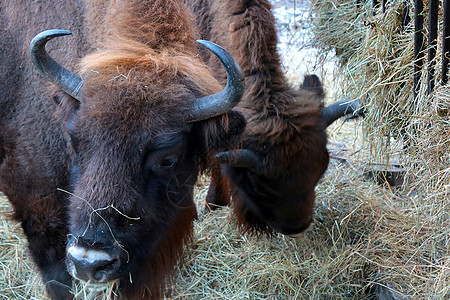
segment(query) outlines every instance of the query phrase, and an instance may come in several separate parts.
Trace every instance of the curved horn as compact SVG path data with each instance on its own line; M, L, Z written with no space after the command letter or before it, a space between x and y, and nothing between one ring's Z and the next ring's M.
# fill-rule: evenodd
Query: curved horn
M221 92L211 95L196 99L193 105L192 112L189 119L190 122L200 121L214 117L227 112L237 105L243 95L245 86L245 80L243 72L240 66L230 53L229 53L221 47L211 42L202 40L197 40L197 42L211 51L217 56L225 68L227 75L227 83L225 88Z
M219 153L215 156L220 164L225 164L230 166L239 167L250 168L254 168L257 164L260 159L258 155L254 151L247 149L240 149L236 150L232 150L224 152Z
M30 53L33 63L42 74L50 81L58 86L64 91L76 99L81 101L79 94L82 85L82 81L81 77L66 69L53 59L45 50L45 46L48 41L56 37L67 35L71 35L71 32L63 30L54 29L52 30L47 30L40 33L33 38L30 44Z
M334 103L329 106L325 107L322 111L321 118L323 120L327 128L331 124L336 120L343 116L350 114L357 117L360 116L364 116L364 109L358 100L353 100L351 101L347 100Z

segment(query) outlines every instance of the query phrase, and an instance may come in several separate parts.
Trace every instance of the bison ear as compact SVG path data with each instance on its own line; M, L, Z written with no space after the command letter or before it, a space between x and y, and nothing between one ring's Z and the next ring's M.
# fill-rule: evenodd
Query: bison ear
M199 122L194 126L198 126L200 141L206 154L214 154L218 152L225 151L236 147L240 141L240 136L246 128L246 121L243 115L238 111L233 109L226 113L210 119Z
M313 75L305 75L304 80L300 88L313 92L318 98L322 99L325 95L322 84L322 83L317 75L311 74Z

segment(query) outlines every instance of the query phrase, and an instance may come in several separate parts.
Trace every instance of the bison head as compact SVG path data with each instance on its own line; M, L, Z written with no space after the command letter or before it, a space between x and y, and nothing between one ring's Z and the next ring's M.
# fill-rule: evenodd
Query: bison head
M314 75L307 76L299 91L280 92L277 99L277 110L256 111L244 109L248 123L245 133L242 137L242 149L223 152L216 155L227 178L231 181L234 209L239 221L250 230L263 231L272 229L287 235L295 236L308 228L313 218L313 208L315 197L315 187L327 168L329 157L327 149L326 127L339 117L356 111L359 105L356 101L338 103L322 109L323 91L321 81Z
M146 49L147 53L132 54L128 52L100 51L84 58L79 76L63 68L46 53L45 44L49 39L69 33L61 30L50 30L40 34L31 43L31 54L34 62L44 75L64 90L56 96L72 156L70 186L66 192L69 196L69 240L67 246L67 269L72 276L85 281L102 282L119 279L125 298L157 298L160 294L165 277L172 270L185 242L189 239L196 210L193 200L193 191L202 158L210 151L229 147L237 135L244 130L245 121L241 115L230 110L239 100L243 92L243 74L235 60L224 49L205 41L198 41L217 55L223 63L229 76L228 84L223 91L206 67L200 60L193 57L197 50L195 44L191 45L192 55L173 49Z

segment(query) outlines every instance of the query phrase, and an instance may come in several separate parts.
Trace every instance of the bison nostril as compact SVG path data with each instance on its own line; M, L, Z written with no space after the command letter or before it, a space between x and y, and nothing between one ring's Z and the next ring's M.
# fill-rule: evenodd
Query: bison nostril
M97 281L105 281L105 279L110 279L110 275L115 273L118 270L119 266L119 260L117 259L112 259L114 260L106 261L101 261L95 262L97 263L92 266L92 278L96 280Z
M67 250L67 264L69 272L72 276L81 280L103 282L115 279L119 277L120 264L121 260L105 251L88 249L78 245L71 245Z
M114 259L111 261L105 261L99 262L99 266L94 269L94 273L95 275L107 272L113 271L116 269L119 262L119 260L118 259Z

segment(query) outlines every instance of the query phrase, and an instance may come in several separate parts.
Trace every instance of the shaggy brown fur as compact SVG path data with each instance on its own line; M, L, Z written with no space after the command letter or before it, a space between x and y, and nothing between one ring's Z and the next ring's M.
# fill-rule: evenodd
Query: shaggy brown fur
M192 24L192 15L180 1L155 0L151 1L131 0L87 1L86 11L69 1L6 1L0 3L0 20L4 34L0 38L0 56L8 58L0 62L2 80L0 84L0 188L14 205L16 219L21 222L33 257L39 268L52 299L70 299L71 278L65 267L67 236L72 244L92 250L108 253L115 258L110 267L117 268L106 275L107 279L119 279L123 299L159 299L166 281L192 232L192 222L196 214L193 198L193 188L204 157L210 152L228 149L246 124L237 112L199 122L187 123L187 116L194 99L216 92L222 88L201 59L194 38L196 33ZM50 93L32 67L26 53L31 37L42 30L57 27L74 31L75 36L49 42L47 49L63 65L70 68L78 64L83 83L80 102L53 87ZM67 261L70 272L72 258L68 256ZM70 20L67 24L58 20Z
M243 69L246 79L246 91L239 106L246 111L247 128L242 138L242 148L250 149L260 154L261 162L253 169L227 167L223 170L229 180L233 183L234 207L239 220L251 229L264 230L271 228L286 233L295 233L306 228L311 220L315 186L327 167L328 161L325 129L320 117L323 106L322 100L324 95L320 83L316 77L310 77L313 85L295 90L289 86L281 68L280 58L276 51L277 37L274 18L271 12L271 6L267 0L184 0L195 14L203 38L219 43L235 57ZM213 176L207 202L222 205L229 202L226 180L216 166L211 168L216 171ZM226 75L220 70L218 61L205 52L205 59L214 70L217 77L223 82Z

